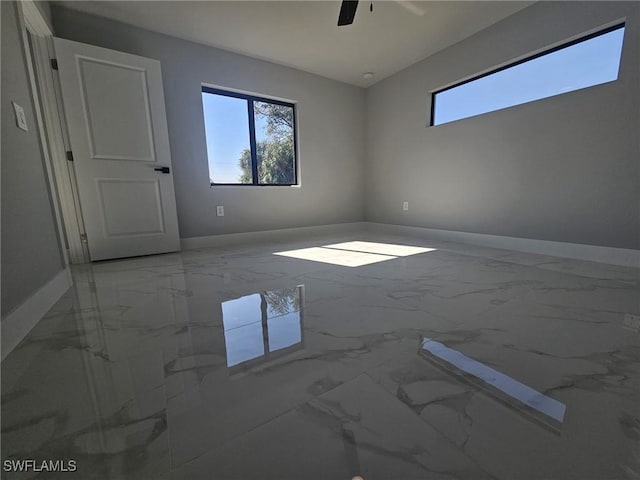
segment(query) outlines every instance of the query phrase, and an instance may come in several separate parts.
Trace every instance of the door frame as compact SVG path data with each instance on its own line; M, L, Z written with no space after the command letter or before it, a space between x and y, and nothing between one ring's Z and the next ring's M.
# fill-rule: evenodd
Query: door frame
M48 183L52 194L60 244L63 251L65 265L85 263L89 262L89 254L76 184L73 162L67 158L67 152L71 151L57 71L52 68L52 61L55 57L53 45L53 29L33 0L20 0L22 16L23 37L34 101L39 106L36 110L39 130L43 147ZM27 32L31 34L30 43Z

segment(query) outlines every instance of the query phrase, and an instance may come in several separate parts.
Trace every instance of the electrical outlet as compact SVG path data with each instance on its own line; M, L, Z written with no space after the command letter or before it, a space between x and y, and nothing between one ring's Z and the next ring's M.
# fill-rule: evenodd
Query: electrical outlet
M404 201L402 207L403 211L408 211L409 209L409 203L408 201Z
M221 217L225 215L224 210L224 206L216 206L216 212L217 216Z
M16 123L19 128L25 131L28 131L28 127L27 125L25 113L23 107L12 101L12 103L15 115Z

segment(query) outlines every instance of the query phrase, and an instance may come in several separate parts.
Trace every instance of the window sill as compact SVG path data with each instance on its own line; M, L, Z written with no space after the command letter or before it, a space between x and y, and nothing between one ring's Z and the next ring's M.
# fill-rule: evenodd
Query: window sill
M270 189L275 188L300 188L301 186L300 184L282 185L264 185L242 184L210 184L210 189L217 188L243 188L241 189L250 188Z

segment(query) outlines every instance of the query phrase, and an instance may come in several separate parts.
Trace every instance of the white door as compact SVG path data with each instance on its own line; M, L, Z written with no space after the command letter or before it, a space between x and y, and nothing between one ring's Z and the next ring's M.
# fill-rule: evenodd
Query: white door
M155 60L61 39L54 38L63 101L68 127L82 214L92 261L175 251L179 250L179 238L174 189L160 63Z

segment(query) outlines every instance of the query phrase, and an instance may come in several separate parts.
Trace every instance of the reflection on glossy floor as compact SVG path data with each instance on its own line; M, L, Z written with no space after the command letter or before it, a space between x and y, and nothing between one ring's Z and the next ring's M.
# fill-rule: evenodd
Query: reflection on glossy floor
M357 475L372 479L640 479L640 333L629 315L639 313L638 269L364 232L358 235L266 245L197 251L96 264L75 269L75 285L2 364L2 459L75 459L79 471L62 475L6 474L6 478L162 479L307 479L348 480Z

